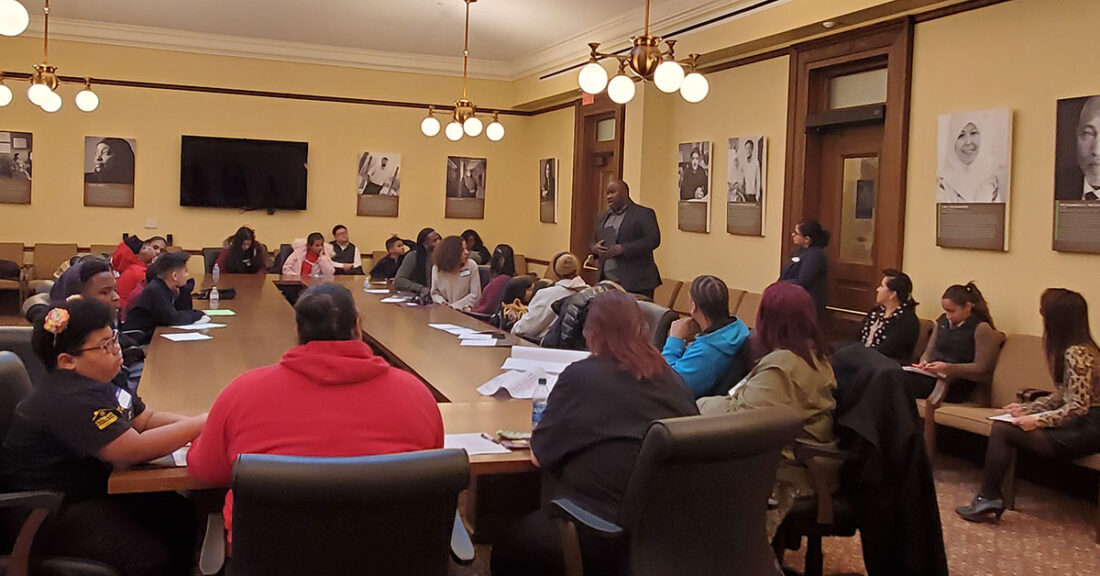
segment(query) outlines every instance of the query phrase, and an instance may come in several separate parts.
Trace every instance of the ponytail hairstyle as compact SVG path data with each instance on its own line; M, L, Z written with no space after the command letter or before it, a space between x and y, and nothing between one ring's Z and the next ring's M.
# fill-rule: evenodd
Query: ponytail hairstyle
M893 291L897 294L900 303L914 308L918 303L912 298L913 284L911 278L905 273L895 269L886 269L881 272L886 278L886 287Z
M514 250L509 244L498 244L495 248L492 254L490 262L490 270L493 275L505 275L511 277L516 276Z
M991 328L995 327L988 305L981 292L972 280L964 285L953 285L948 287L943 294L942 298L947 299L960 306L964 306L968 303L972 305L972 314L977 315L979 319L989 324Z
M810 246L815 247L824 248L828 246L831 235L827 230L823 229L818 221L811 219L806 219L798 224L798 230L801 235L810 239Z
M1064 378L1065 352L1069 347L1085 344L1096 350L1097 346L1090 332L1087 303L1081 294L1064 288L1050 288L1043 292L1040 302L1040 312L1043 319L1044 331L1043 340L1048 366L1055 382L1062 383Z

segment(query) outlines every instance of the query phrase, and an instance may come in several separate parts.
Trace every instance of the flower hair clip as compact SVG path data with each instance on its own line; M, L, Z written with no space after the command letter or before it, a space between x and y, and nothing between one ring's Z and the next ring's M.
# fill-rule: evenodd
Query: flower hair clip
M54 334L55 338L65 330L70 320L70 315L68 311L62 308L52 308L46 316L44 321L43 328L48 332Z

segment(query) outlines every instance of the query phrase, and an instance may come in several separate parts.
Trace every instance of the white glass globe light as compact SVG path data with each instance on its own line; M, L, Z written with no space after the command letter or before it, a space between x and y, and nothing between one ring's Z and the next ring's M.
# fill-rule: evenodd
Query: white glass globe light
M75 103L78 109L85 112L92 112L98 108L100 101L98 95L90 89L87 88L77 93L75 97Z
M51 96L40 106L45 111L51 113L58 111L62 107L63 99L55 92L51 92Z
M36 105L41 106L49 99L49 95L53 93L51 89L46 85L41 83L37 83L30 86L27 91L27 96L30 101Z
M709 83L703 75L697 72L692 72L685 77L680 88L681 95L688 103L696 103L702 101L707 95L709 91Z
M463 125L463 129L466 135L472 137L477 137L483 132L483 124L481 120L475 116L471 116L464 121Z
M432 116L429 116L423 119L420 127L423 134L428 137L432 137L436 135L440 132L441 126L439 120Z
M15 0L0 0L0 35L7 36L17 36L24 32L28 26L29 22L29 14L25 7L19 2Z
M452 121L445 127L445 135L449 141L457 141L461 139L463 135L463 126L456 121Z
M578 82L581 90L589 94L598 94L608 85L608 75L606 70L599 63L591 62L582 67L578 75Z
M499 121L491 122L486 129L486 135L489 140L495 142L499 141L505 136L505 130L503 125Z
M10 104L13 98L13 94L10 88L3 84L0 84L0 107L6 106Z
M658 89L666 93L672 93L679 90L684 79L685 75L683 68L679 63L670 60L666 60L659 65L655 71L654 76L654 82Z
M625 104L631 101L635 94L636 88L634 83L627 75L616 75L608 84L607 89L608 95L612 101L618 104Z

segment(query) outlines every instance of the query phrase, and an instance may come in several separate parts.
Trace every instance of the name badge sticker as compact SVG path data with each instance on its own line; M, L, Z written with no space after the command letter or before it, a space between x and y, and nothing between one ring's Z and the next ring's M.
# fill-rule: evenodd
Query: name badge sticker
M467 277L471 275L471 271L468 269L464 269L464 270L460 272L459 276L462 277Z
M129 410L132 405L132 395L127 391L119 387L116 397L119 405L123 410Z

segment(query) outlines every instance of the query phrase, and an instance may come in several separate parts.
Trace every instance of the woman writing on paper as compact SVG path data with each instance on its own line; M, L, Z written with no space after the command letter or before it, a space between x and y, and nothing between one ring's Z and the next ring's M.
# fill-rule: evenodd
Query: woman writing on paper
M1002 409L1014 418L1012 422L994 421L987 449L981 488L970 505L957 508L956 512L967 521L980 522L999 519L1004 510L1001 483L1010 466L1015 448L1021 448L1048 458L1073 459L1100 451L1100 351L1090 332L1087 302L1080 294L1066 289L1047 289L1041 296L1040 311L1044 326L1043 341L1048 367L1055 384L1055 392L1032 402L1009 404Z

